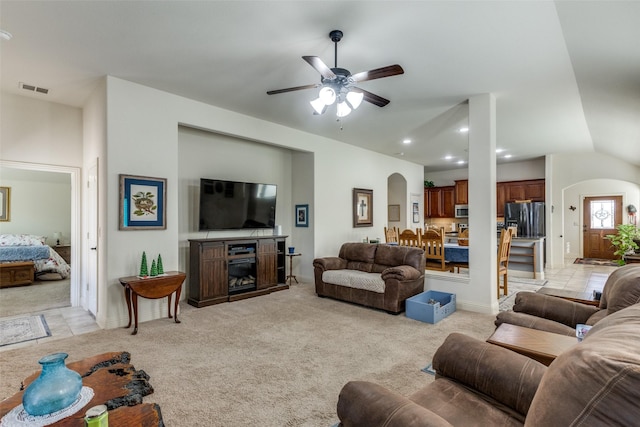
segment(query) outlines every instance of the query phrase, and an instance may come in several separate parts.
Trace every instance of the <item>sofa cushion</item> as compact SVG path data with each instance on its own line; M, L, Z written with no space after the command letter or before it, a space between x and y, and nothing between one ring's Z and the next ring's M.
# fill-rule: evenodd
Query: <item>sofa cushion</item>
M420 271L424 271L425 265L425 258L423 249L403 246L378 245L373 262L374 261L373 272L381 272L388 267L406 265L411 266Z
M346 243L341 246L339 254L340 258L347 260L347 269L358 270L366 272L371 272L373 266L375 253L378 245L374 244L358 243Z
M600 309L606 309L609 315L617 311L629 306L640 302L640 267L636 264L630 264L619 268L610 274L604 287L602 296L600 302Z
M640 414L640 370L640 341L637 334L640 329L640 305L636 304L608 316L591 329L583 341L562 354L551 363L541 381L528 413L525 425L539 426L552 425L637 425Z
M322 273L322 280L327 283L338 285L380 293L384 293L385 289L385 283L382 279L380 273L369 273L356 270L329 270Z

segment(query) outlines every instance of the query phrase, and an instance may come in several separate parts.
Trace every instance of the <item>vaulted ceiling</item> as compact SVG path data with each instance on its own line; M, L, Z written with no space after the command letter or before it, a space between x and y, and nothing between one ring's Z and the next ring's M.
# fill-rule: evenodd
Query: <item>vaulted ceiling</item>
M0 6L0 28L14 35L11 40L0 39L1 89L5 92L81 107L101 77L110 75L245 114L422 164L426 170L453 169L457 160L467 160L467 135L458 131L468 120L467 98L477 94L494 93L497 105L497 146L504 150L499 156L501 162L531 159L551 153L593 151L611 155L640 166L640 1L156 1L1 1ZM329 66L334 67L334 46L327 34L337 28L345 33L338 47L337 65L354 73L399 63L406 71L402 75L360 83L362 88L392 101L383 109L368 103L339 121L331 110L321 116L314 115L308 102L317 97L317 88L269 96L265 91L320 82L320 75L300 57L307 55L318 56ZM19 82L50 89L47 95L22 89ZM401 142L410 137L412 144Z

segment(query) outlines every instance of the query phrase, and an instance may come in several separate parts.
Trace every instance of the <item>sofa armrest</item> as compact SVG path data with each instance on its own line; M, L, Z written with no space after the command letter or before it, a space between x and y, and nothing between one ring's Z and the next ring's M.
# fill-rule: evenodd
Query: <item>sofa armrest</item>
M519 292L516 296L515 303L512 311L524 313L558 322L573 328L580 323L587 323L588 318L600 310L597 307L560 298L531 292Z
M325 257L319 258L314 259L313 264L314 268L318 268L322 270L322 271L344 269L347 267L347 260L337 257Z
M401 265L387 268L381 272L381 278L386 281L394 279L400 281L414 280L419 278L423 274L415 268L411 266L407 265Z
M366 427L375 426L398 427L431 427L450 426L452 425L438 415L403 396L374 383L363 381L351 381L341 389L337 406L337 413L343 427Z
M520 414L526 416L539 384L546 369L541 363L507 349L475 339L459 333L451 333L435 353L432 363L438 377L447 377L496 400Z

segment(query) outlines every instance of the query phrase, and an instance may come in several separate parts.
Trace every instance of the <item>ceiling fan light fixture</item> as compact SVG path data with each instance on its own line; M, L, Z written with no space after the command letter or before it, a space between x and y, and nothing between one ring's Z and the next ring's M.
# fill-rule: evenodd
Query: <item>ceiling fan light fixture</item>
M323 101L325 105L329 105L333 104L336 100L336 93L333 88L329 87L330 86L326 86L319 90L319 98Z
M344 102L339 102L337 105L337 116L340 117L344 117L350 114L352 110L348 105L347 102L342 101Z
M349 91L346 96L346 99L350 105L353 110L357 109L360 105L365 95L361 92L351 91Z
M312 101L310 101L310 105L312 106L314 110L314 114L316 114L320 115L324 113L326 109L327 106L323 100L320 97Z

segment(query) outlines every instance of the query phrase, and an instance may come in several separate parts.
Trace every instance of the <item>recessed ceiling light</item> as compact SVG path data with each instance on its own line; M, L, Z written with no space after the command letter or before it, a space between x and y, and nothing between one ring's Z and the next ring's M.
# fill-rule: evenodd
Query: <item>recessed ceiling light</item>
M457 164L465 164L465 161L463 160L459 160L458 159Z
M496 151L496 153L500 153L504 151L505 150L501 148L497 148Z
M403 142L402 140L403 144L409 144L413 141L412 140L407 138L408 139L404 139Z
M403 152L394 153L397 155L400 156L404 156L404 152Z
M508 154L503 157L505 158L510 158L513 156L510 154Z
M447 155L443 158L446 160L450 160L454 157L450 155Z
M460 127L458 131L462 133L465 133L469 131L469 128L467 127Z
M12 34L7 31L3 30L0 30L0 39L9 40L13 39L12 38Z

